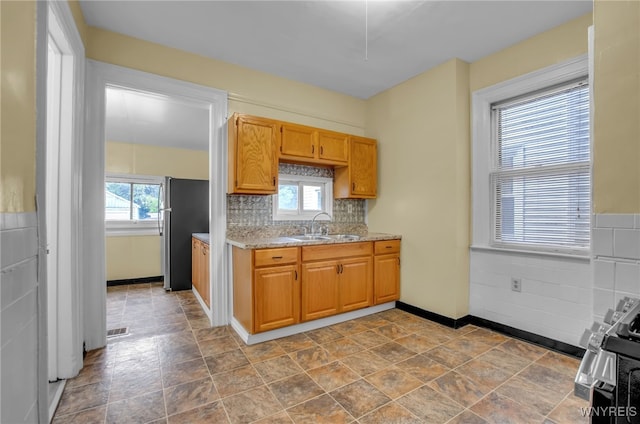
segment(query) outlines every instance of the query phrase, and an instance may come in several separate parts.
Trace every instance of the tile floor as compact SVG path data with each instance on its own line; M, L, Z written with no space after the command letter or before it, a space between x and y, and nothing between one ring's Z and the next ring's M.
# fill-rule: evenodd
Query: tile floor
M160 284L142 284L108 288L108 328L129 327L129 335L110 339L106 348L88 352L81 375L68 381L53 423L343 423L539 423L552 424L587 423L580 410L588 404L572 395L573 378L579 364L578 360L474 326L454 330L395 309L302 334L246 347L230 327L210 328L201 309L191 292L166 293Z

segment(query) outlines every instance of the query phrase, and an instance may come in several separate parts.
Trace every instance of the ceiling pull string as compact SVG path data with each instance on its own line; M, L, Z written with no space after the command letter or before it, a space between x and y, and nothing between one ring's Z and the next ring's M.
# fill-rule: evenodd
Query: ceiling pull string
M368 0L365 0L365 61L368 61Z

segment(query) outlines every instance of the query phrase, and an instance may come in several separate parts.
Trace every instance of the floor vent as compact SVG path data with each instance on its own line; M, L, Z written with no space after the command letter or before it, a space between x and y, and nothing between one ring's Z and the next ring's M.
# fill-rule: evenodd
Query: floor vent
M107 338L123 336L128 334L128 330L127 326L122 328L112 329L107 331Z

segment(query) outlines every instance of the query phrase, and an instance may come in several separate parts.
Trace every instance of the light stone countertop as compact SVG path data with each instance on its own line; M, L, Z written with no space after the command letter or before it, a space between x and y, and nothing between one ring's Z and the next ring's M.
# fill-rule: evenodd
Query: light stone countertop
M298 240L290 236L272 237L239 237L227 238L227 242L231 245L244 249L274 248L279 247L292 247L313 245L336 244L364 242L371 241L390 240L401 239L400 235L381 233L369 232L363 235L359 235L359 238L354 240L348 239Z
M192 237L193 237L207 244L211 243L210 242L210 234L208 233L192 233Z

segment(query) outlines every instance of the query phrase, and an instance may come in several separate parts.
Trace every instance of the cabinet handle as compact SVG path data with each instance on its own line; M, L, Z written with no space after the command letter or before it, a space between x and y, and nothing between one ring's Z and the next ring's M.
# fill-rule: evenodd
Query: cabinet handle
M390 249L394 246L388 245L384 247L387 249Z
M344 273L343 272L343 265L342 264L338 265L340 266L340 274Z
M320 146L320 154L323 155L323 146Z
M314 145L310 146L312 147L311 152L313 155L315 151L315 146Z
M336 273L339 274L340 274L340 265L336 265Z
M297 270L294 270L294 276L295 274L294 280L297 280L298 279L298 275Z
M353 184L352 182L352 191L355 191L356 187L355 181Z
M284 257L282 256L272 256L272 259L277 260L281 259Z
M276 184L276 179L274 176L272 180L272 185L275 186Z
M401 262L400 257L398 257L398 266L400 266Z

